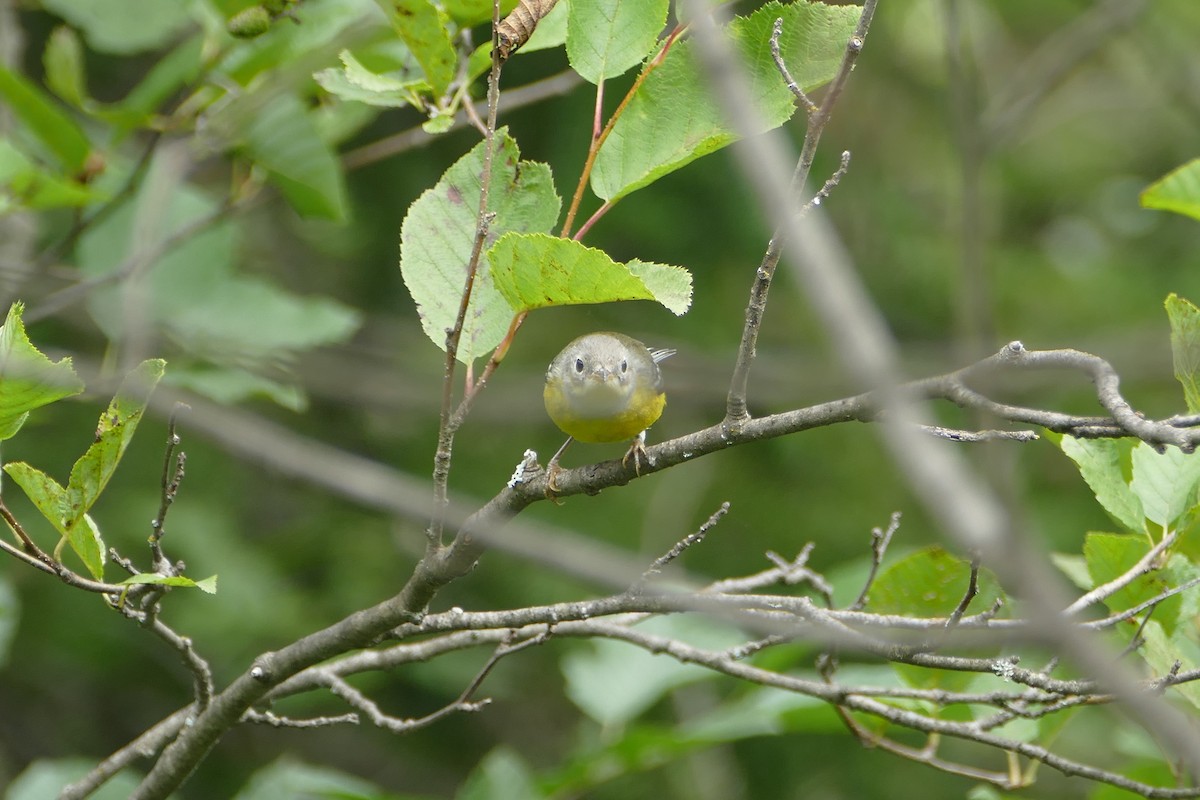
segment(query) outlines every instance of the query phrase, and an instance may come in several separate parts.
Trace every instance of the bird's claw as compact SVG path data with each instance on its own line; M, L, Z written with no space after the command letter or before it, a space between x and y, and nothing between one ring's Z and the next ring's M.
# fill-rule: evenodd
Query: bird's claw
M648 466L653 466L653 461L646 450L645 445L646 431L643 430L633 441L628 450L622 459L622 463L623 467L628 468L628 463L632 458L635 470L635 475L640 476L640 471L641 463L643 459Z

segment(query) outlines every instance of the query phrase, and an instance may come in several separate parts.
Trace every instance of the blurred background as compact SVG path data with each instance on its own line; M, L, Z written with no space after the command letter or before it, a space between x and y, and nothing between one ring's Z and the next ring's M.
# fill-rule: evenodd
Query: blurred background
M76 220L70 209L0 217L4 304L21 298L29 307L31 339L53 355L73 354L80 372L99 388L34 416L3 458L29 461L64 481L132 351L169 359L168 377L94 516L112 547L145 562L143 545L158 504L167 414L174 399L187 399L195 410L179 417L188 474L168 520L168 552L187 561L189 574L220 576L220 593L175 592L166 603L165 619L190 637L215 670L218 686L242 672L254 656L385 598L401 586L424 545L421 514L397 515L358 482L376 464L424 489L430 485L443 355L423 333L398 269L399 231L407 207L480 138L468 127L434 137L396 137L421 126L412 108L355 110L355 123L332 135L345 173L345 205L341 221L300 217L271 187L214 224L183 270L219 251L241 280L261 280L290 294L289 313L318 317L325 332L272 349L251 315L222 323L220 306L171 310L170 326L146 323L141 340L113 337L119 311L101 292L54 307L60 292L120 261L101 232L57 248ZM1184 217L1139 208L1138 192L1197 153L1200 129L1200 6L1191 0L913 0L881 3L867 45L821 144L812 180L818 184L851 152L850 170L824 205L902 346L906 373L917 378L959 368L1018 338L1029 348L1079 348L1109 359L1131 403L1149 416L1185 410L1172 370L1163 300L1171 292L1200 301L1200 226ZM232 797L265 764L284 758L358 775L395 797L454 797L482 762L521 770L562 788L560 797L845 798L967 796L975 783L862 748L827 708L798 703L756 731L688 739L689 723L738 702L749 689L692 675L649 699L644 714L603 724L581 708L569 667L604 655L593 643L556 640L501 663L482 688L492 705L398 738L367 725L302 732L241 726L224 740L180 793L185 798ZM679 354L664 365L669 405L650 440L663 440L720 421L748 291L770 232L737 176L729 152L710 156L625 199L590 232L587 242L619 260L646 260L687 266L696 285L693 309L681 319L648 302L536 311L458 435L450 484L453 499L470 507L493 496L528 447L547 458L563 439L542 410L541 387L547 361L576 334L615 329ZM527 515L614 547L648 563L728 501L732 511L683 565L701 579L749 574L768 567L764 551L790 556L815 542L811 561L849 601L868 560L872 528L903 514L894 555L942 540L895 473L869 425L841 425L733 449L596 496L538 504ZM97 600L16 563L0 562L0 787L40 760L78 757L92 764L190 700L190 676L158 640L113 615ZM112 43L67 2L0 3L5 64L42 85L46 50L61 25L80 35L87 90L97 104L116 104L158 63L246 3L194 0L179 6L158 35ZM751 412L760 415L856 394L797 287L783 271L774 288L751 381ZM1067 459L1051 443L963 445L1049 549L1077 551L1086 532L1111 526ZM526 159L550 163L560 195L570 197L588 146L595 95L586 84L501 114ZM473 611L594 597L612 588L584 583L537 563L493 550L469 576L439 593L433 611L458 606ZM314 37L311 15L348 13L355 3L308 0L266 36L287 40L270 73L229 70L250 94L262 81L297 87L300 96L323 101L311 74L336 64L343 39ZM468 652L357 682L397 716L418 716L453 700L488 655ZM160 156L182 141L186 190L216 209L246 177L207 131L167 130L158 141ZM1099 414L1090 384L1078 374L1024 376L996 393L1025 405ZM1061 746L1122 764L1136 755L1102 726L1068 726ZM559 75L568 67L562 48L515 57L503 73L507 88ZM145 129L100 141L113 176L130 176L151 140ZM1027 797L1087 797L1094 787L1046 771ZM214 321L263 335L261 351L222 352ZM623 445L574 445L568 467L621 456ZM217 367L241 369L241 390L219 403ZM340 713L323 695L290 700L283 711ZM611 110L632 81L632 73L610 83L605 108ZM813 652L800 646L778 656L810 670ZM137 4L106 0L95 7L112 18ZM982 424L953 409L938 408L946 424ZM217 39L228 53L266 45ZM23 520L30 506L5 494ZM762 4L735 1L740 15ZM798 144L803 118L788 126Z

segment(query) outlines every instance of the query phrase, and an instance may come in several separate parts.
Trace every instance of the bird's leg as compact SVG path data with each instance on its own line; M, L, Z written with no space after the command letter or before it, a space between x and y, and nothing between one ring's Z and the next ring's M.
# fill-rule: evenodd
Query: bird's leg
M546 496L550 497L554 496L557 492L556 478L561 469L558 462L561 456L575 438L569 436L563 444L549 461L546 468L547 474Z
M640 469L641 461L644 459L647 465L653 466L653 462L645 448L646 430L643 430L633 441L625 455L622 459L622 465L627 468L629 460L632 458L635 468L635 474L640 477Z

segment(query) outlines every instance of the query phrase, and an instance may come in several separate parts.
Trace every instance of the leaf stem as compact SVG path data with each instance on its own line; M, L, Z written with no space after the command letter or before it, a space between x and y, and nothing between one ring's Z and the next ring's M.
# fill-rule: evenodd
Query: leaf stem
M618 120L650 73L662 63L671 47L685 28L678 25L667 37L659 51L638 76L602 130L598 131L602 90L598 87L595 119L592 138L584 165L578 182L560 235L565 238L571 236L571 229L582 201L583 194L599 151ZM590 228L614 203L606 202L586 224L584 228ZM572 237L579 241L584 230Z

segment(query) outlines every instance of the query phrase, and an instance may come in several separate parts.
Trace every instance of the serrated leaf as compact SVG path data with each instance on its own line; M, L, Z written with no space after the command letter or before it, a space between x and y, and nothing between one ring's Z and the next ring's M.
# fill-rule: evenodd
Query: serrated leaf
M592 192L610 203L701 157L732 143L737 137L710 92L693 52L694 41L675 42L664 61L647 76L600 149L591 178ZM779 46L794 78L801 87L810 90L834 77L844 48L858 21L859 7L806 3L781 4L772 1L748 17L734 20L729 29L746 68L751 99L760 112L765 131L778 126L791 117L795 109L794 98L784 84L770 55L769 42L775 18L785 20Z
M67 172L74 174L82 171L91 147L81 128L44 93L21 75L0 67L0 98L25 125L30 131L59 161Z
M423 70L426 79L435 97L441 97L454 78L457 57L448 26L448 17L429 0L377 0L391 21L397 33L411 51Z
M1200 157L1179 167L1145 189L1140 196L1141 205L1146 208L1165 210L1200 219Z
M486 142L481 142L446 171L435 186L421 195L410 207L402 225L400 266L405 284L416 303L424 331L434 343L445 350L446 331L455 324L475 234ZM488 211L496 214L489 227L490 240L509 232L546 232L556 223L560 205L547 164L520 161L517 145L503 128L495 134L496 151L492 166ZM466 363L494 348L503 338L515 312L495 288L488 265L480 261L458 350L458 358Z
M1191 413L1200 412L1200 308L1189 301L1173 293L1166 298L1165 305L1171 329L1170 338L1175 376L1182 386L1187 407Z
M53 362L36 349L28 338L21 317L24 308L20 302L12 304L0 332L0 441L10 438L20 429L30 411L56 401L83 392L84 385L75 373L69 357Z
M668 0L594 0L572 4L568 16L566 45L569 62L574 70L591 83L598 84L607 79L620 75L643 60L655 45L665 24L669 4Z
M215 594L217 590L217 579L216 575L197 581L191 579L184 576L167 576L151 573L141 573L124 580L118 585L138 585L145 584L189 588L196 588L208 594Z
M1144 532L1146 515L1143 510L1142 502L1130 487L1123 466L1129 463L1130 444L1110 440L1085 440L1063 435L1058 443L1063 452L1076 463L1081 475L1101 505L1117 523L1127 530L1133 532Z
M285 94L275 98L254 114L249 116L240 137L247 155L267 170L269 179L279 188L292 206L303 216L342 220L346 212L346 192L341 165L329 146L321 139L303 104L295 95Z
M59 26L52 33L47 42L43 57L43 62L47 86L64 101L76 107L82 107L87 99L85 84L82 46L74 30L65 26Z
M1163 528L1172 527L1179 518L1190 509L1197 485L1200 481L1200 454L1186 454L1176 448L1170 447L1160 454L1143 442L1138 442L1133 448L1131 455L1132 469L1131 491L1138 497L1147 519Z
M165 362L159 359L144 361L127 375L107 409L101 416L96 430L95 441L73 466L67 489L66 525L69 527L90 510L103 491L119 463L140 421L151 393L164 373Z
M691 275L682 268L634 261L629 266L616 263L604 252L572 240L549 235L507 233L487 253L494 285L515 313L554 306L602 303L629 300L656 300L677 314L685 312L690 302Z
M1145 537L1131 534L1120 534L1091 532L1086 536L1083 551L1093 588L1109 582L1124 574L1146 555L1151 546ZM1114 593L1103 601L1111 611L1118 612L1131 608L1171 588L1164 572L1160 570L1150 572L1138 577L1127 586ZM1181 609L1181 599L1178 595L1159 603L1154 612L1154 619L1165 626L1169 633L1173 631Z

